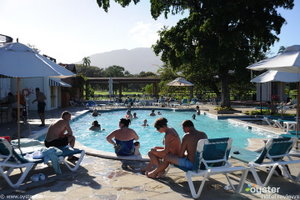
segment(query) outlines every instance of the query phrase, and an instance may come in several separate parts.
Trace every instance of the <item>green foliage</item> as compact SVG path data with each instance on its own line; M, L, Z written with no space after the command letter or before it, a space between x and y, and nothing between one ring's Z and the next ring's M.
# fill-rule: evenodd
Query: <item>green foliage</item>
M125 68L120 66L114 65L112 66L111 66L105 69L104 71L104 75L107 77L123 77L125 76L124 71L125 73Z
M81 60L83 61L83 66L90 66L91 62L90 57L85 57Z
M85 88L84 89L85 93L85 97L87 100L93 97L94 97L94 90L91 86L90 84L85 84Z
M231 0L221 1L189 0L173 1L151 0L151 16L156 19L163 14L166 18L170 14L174 15L185 11L189 13L188 17L179 21L176 26L169 29L165 28L160 31L160 38L153 47L156 54L160 54L163 61L174 69L183 72L185 76L190 76L190 80L195 82L197 91L204 88L211 88L217 95L221 90L221 106L230 106L230 94L229 86L236 87L236 90L242 89L244 94L235 94L243 96L248 90L240 87L236 84L230 84L234 82L242 85L249 81L250 77L248 72L245 67L263 58L265 54L278 38L277 36L280 32L285 20L278 12L279 8L292 9L295 1L291 0L271 1L267 0L253 1L241 1ZM110 0L97 0L98 5L106 11L110 6ZM129 5L131 2L138 3L140 0L114 0L124 7ZM229 69L236 72L232 75L228 74ZM213 79L218 75L219 79Z
M270 115L271 113L272 112L268 109L262 109L262 112L259 110L246 111L245 114L248 115Z
M152 94L153 89L153 85L151 84L147 84L144 88L145 95L146 94Z
M77 64L76 67L77 74L82 75L86 77L103 77L104 75L103 69L93 66L85 66L81 64Z
M142 71L136 76L141 77L157 77L157 74L156 74L152 72L146 72Z
M231 107L225 107L219 106L215 108L215 110L220 111L231 111L235 110Z

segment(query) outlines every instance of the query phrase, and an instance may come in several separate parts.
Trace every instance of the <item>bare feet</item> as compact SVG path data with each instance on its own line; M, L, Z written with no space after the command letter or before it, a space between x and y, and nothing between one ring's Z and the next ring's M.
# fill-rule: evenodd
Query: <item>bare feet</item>
M157 168L157 166L153 164L149 163L145 168L140 171L145 172L150 172Z
M164 170L158 173L157 174L156 178L164 178L166 176L167 172L168 171Z
M154 170L150 172L146 172L146 176L149 178L157 179L155 178L157 178L157 175L156 170Z

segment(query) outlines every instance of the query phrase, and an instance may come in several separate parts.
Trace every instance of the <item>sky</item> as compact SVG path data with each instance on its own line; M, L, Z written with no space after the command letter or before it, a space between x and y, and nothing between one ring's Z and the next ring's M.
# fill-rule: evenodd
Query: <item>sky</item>
M85 57L95 54L120 49L132 49L140 47L150 47L158 38L158 31L164 26L172 26L176 25L177 21L184 17L187 13L179 14L174 16L170 15L167 20L163 16L154 21L150 13L150 1L144 0L136 5L123 8L111 0L111 6L107 14L103 9L98 7L96 0L0 0L0 34L11 36L14 40L19 39L19 42L32 45L39 49L41 54L45 54L57 59L58 62L67 63L72 63L80 61ZM300 0L295 0L295 5L293 10L280 10L281 15L286 19L287 23L282 28L279 36L280 40L271 49L274 54L276 54L280 46L288 46L296 44L300 44L300 28L299 24L300 16Z

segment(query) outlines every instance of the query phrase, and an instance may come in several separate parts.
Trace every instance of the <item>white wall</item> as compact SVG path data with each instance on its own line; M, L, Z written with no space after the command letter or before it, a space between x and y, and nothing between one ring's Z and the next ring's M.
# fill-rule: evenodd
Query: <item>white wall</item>
M50 110L58 108L60 104L60 99L58 99L60 96L58 92L62 88L58 87L55 87L55 95L53 96L56 96L55 102L55 106L51 108L51 90L49 84L49 78L47 77L39 77L37 78L24 78L20 79L20 91L24 90L22 89L27 89L31 92L27 99L29 110L37 110L37 102L36 102L32 104L32 101L36 98L35 89L36 87L40 88L40 91L44 93L46 97L46 110ZM16 94L16 79L12 79L13 80L15 80L11 82L12 93Z

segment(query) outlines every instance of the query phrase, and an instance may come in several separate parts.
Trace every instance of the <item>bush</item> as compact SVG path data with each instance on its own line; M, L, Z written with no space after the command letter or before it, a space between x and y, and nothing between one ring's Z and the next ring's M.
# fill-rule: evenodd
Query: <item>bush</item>
M230 107L223 107L219 106L214 109L217 111L233 111L234 109Z

